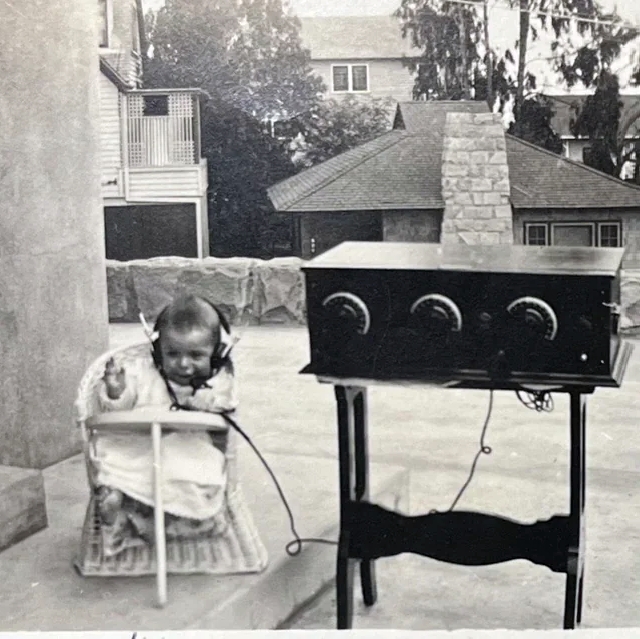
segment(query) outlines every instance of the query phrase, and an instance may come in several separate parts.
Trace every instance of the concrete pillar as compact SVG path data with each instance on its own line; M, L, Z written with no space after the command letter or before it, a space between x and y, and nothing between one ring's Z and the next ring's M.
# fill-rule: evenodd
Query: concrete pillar
M509 179L504 130L499 115L488 113L463 113L449 112L446 116L442 165L442 196L445 203L441 236L441 243L488 244L513 244L513 227Z
M79 435L73 421L72 405L80 378L88 363L109 345L103 225L99 171L98 59L97 4L94 0L22 0L0 3L0 209L0 407L0 465L39 470L79 451Z

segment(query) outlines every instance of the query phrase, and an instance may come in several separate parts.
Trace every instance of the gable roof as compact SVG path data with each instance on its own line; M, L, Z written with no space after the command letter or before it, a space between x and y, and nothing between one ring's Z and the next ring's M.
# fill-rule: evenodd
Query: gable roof
M393 130L365 144L359 146L276 184L268 189L268 194L276 210L282 212L298 212L418 209L444 209L441 188L441 168L446 111L489 112L484 102L415 102L398 104ZM578 162L571 161L507 134L507 159L509 168L512 206L517 209L541 208L545 209L640 208L640 187L627 184Z
M555 112L551 119L551 125L554 131L562 138L573 138L575 137L571 131L570 122L577 116L573 106L581 108L590 94L568 94L564 95L545 96L551 101L552 107ZM620 115L621 122L634 106L640 105L640 96L636 95L624 95L619 97L622 104ZM638 137L636 132L632 137Z
M333 16L329 17L299 17L301 25L300 35L304 47L310 50L312 60L389 59L400 59L404 56L415 57L420 55L420 51L412 47L410 39L402 37L401 25L398 19L392 16Z

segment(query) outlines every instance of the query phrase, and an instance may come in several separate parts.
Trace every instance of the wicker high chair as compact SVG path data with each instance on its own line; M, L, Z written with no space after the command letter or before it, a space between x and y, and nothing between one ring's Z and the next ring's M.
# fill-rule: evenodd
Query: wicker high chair
M229 428L222 416L201 412L140 409L99 414L95 397L96 388L104 373L106 363L112 356L117 364L127 368L127 364L144 357L152 358L149 342L108 351L93 362L82 378L75 406L77 423L82 430L85 459L90 490L90 497L81 536L80 553L73 564L81 575L103 577L157 575L158 603L163 606L167 600L166 574L217 574L259 573L267 567L268 556L245 502L238 479L237 464L237 433ZM90 451L97 432L136 431L146 430L152 439L154 456L155 544L129 548L111 557L105 556L102 545L101 524L97 508L96 486ZM214 444L225 453L227 467L226 509L230 526L219 536L198 539L166 540L161 489L161 435L163 429L204 430L212 433Z

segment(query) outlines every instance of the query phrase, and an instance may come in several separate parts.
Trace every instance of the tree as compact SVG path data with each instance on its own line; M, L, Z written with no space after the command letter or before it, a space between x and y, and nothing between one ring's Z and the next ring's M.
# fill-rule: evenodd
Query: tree
M274 218L266 192L268 186L295 173L295 168L288 155L277 141L263 133L261 123L251 116L226 104L210 100L203 107L201 119L203 153L207 159L209 172L209 199L210 245L212 253L221 257L238 256L270 257L273 243L285 243L289 240L290 229Z
M297 118L300 137L294 142L293 151L297 166L301 169L317 164L379 136L390 128L390 114L393 102L383 100L360 100L352 96L339 100L325 100L320 102L312 109Z
M515 64L513 52L508 48L500 58L488 45L488 13L484 2L478 0L475 6L469 4L461 5L454 0L441 2L437 0L402 0L401 5L395 14L401 20L403 36L411 39L413 45L424 52L419 60L406 62L411 71L417 72L414 90L414 98L441 99L453 100L462 99L487 100L492 107L497 98L501 109L515 95L518 82L508 69ZM524 91L535 87L535 76L524 72L520 84Z
M589 141L589 149L584 158L585 163L597 169L614 176L619 177L623 165L626 160L618 143L618 127L622 105L619 92L619 82L617 76L608 71L603 70L598 78L595 93L587 97L582 108L573 108L577 115L569 124L574 137L587 137Z
M432 0L402 0L401 6L394 14L401 20L403 37L410 37L413 46L424 51L418 63L410 61L406 64L410 70L417 73L414 89L414 98L443 99L451 100L477 98L484 99L485 95L479 96L474 91L474 80L482 60L477 48L484 34L483 24L479 19L475 8L446 1L440 5Z
M303 49L299 34L299 19L284 12L282 0L167 0L165 6L155 13L150 13L147 22L148 39L153 48L152 57L146 56L145 78L156 86L194 86L202 88L219 100L254 116L259 120L276 115L286 117L307 109L320 97L324 89L321 79L314 75L310 66L309 52Z
M558 77L571 86L581 80L587 87L593 85L599 75L620 53L622 46L636 37L637 31L618 25L616 14L604 14L595 0L511 0L511 5L519 9L519 37L512 50L518 49L517 64L511 49L506 50L501 58L497 58L488 43L487 13L485 3L479 0L477 6L456 4L455 0L440 2L436 0L403 0L396 14L403 21L403 35L410 35L413 45L423 50L413 96L426 96L432 99L459 99L472 96L475 100L487 99L492 107L497 97L501 111L511 101L515 122L510 129L514 134L551 150L558 148L557 136L551 131L550 122L553 112L548 102L536 96L536 77L527 70L527 52L530 42L538 40L541 29L553 32L555 37L549 62ZM551 17L547 14L561 14L591 18L593 22ZM513 64L516 68L515 78L508 69ZM465 19L458 19L461 11ZM472 88L465 92L467 84Z
M295 168L286 149L262 130L261 119L275 115L283 117L310 109L317 101L323 89L322 81L311 73L309 53L302 48L296 19L284 12L281 0L167 0L163 8L147 15L146 26L149 48L144 58L145 82L150 87L200 87L207 96L203 101L201 118L202 152L208 163L210 247L213 253L221 256L236 255L269 257L268 246L273 243L274 227L271 206L266 194L269 185L294 173Z
M519 118L510 125L508 133L526 141L546 149L557 154L561 153L563 149L562 139L553 129L550 124L554 113L550 100L544 96L534 95L523 101L520 110Z

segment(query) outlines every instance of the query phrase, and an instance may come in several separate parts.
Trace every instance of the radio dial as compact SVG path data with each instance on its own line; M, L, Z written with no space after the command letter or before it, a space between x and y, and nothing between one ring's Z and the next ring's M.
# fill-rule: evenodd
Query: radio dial
M334 330L339 330L343 333L356 333L360 335L366 335L369 331L371 323L370 313L365 303L357 296L349 292L340 291L330 295L323 300L322 305L325 311L326 317L329 322L336 325Z
M550 305L541 299L534 297L526 296L515 300L507 307L507 311L512 317L522 321L525 326L532 332L541 336L548 340L552 340L556 337L558 329L558 322L556 314Z
M443 295L437 294L429 294L421 297L415 301L411 307L410 311L412 318L424 324L431 325L439 329L437 330L459 332L462 327L462 315L457 305L449 298Z

